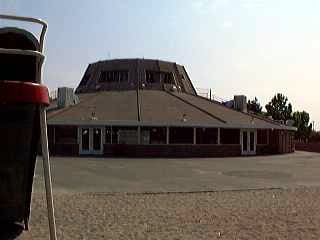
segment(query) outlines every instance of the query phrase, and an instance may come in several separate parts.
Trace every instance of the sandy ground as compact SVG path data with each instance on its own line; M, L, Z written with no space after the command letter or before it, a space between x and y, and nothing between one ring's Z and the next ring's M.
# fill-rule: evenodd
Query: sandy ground
M113 159L91 158L51 158L58 239L170 239L196 240L205 239L255 240L260 239L272 240L281 239L320 239L320 153L298 152L294 154L245 158L201 159ZM22 234L19 240L49 239L41 161L38 161L34 180L30 231ZM265 190L246 190L251 189L262 188ZM177 191L181 193L164 193ZM143 192L153 192L153 194L147 194Z
M320 239L320 188L311 187L288 190L227 191L204 193L139 194L127 194L123 193L115 194L66 193L60 192L55 194L57 230L59 239L191 239L302 239ZM40 239L49 239L48 232L44 195L39 192L33 195L30 231L22 234L19 240Z

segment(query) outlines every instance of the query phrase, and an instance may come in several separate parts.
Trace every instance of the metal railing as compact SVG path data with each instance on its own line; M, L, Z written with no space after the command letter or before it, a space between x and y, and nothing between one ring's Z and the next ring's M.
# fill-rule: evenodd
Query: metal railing
M223 98L213 94L211 90L212 89L206 88L196 88L196 91L199 96L206 98L212 101L218 102L222 104L228 102L229 100Z

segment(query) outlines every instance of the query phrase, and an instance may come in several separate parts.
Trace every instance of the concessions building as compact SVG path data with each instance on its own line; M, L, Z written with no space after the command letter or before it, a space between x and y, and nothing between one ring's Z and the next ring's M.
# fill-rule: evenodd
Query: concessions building
M175 63L157 60L137 59L117 59L97 62L89 65L79 85L74 94L73 89L65 88L59 88L57 99L53 101L48 111L48 123L49 145L52 155L67 155L71 156L86 155L136 157L211 157L274 154L294 152L293 134L296 129L283 123L264 118L247 112L246 96L235 96L232 108L198 95L184 67Z

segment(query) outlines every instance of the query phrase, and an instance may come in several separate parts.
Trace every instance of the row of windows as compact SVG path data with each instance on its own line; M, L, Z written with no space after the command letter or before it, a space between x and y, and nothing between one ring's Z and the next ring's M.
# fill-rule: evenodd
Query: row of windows
M117 83L124 82L128 82L128 78L129 74L128 71L102 71L100 75L99 82L109 82L107 83L115 82L119 82Z
M131 143L132 139L137 141L137 127L119 127L113 126L111 131L111 127L105 126L105 143L111 143L111 138L113 143ZM141 143L150 144L166 144L166 127L141 127ZM55 134L55 143L76 143L77 139L78 131L76 126L63 126L55 127L55 133L51 132L54 128L50 125L49 130L51 137ZM174 144L177 143L193 143L193 128L185 127L170 127L169 142ZM196 128L196 140L197 144L217 144L217 128ZM220 129L220 140L221 144L240 144L240 129ZM261 132L259 130L258 139Z
M124 82L128 82L129 76L129 72L127 71L102 71L99 78L99 82L116 83ZM145 72L146 83L150 84L154 83L158 83L162 82L166 84L174 84L174 78L172 73L170 72L149 71Z
M146 82L151 84L154 83L158 83L162 82L166 84L174 84L174 78L172 73L171 72L167 72L151 71L146 71Z
M111 143L111 137L113 143L127 143L125 142L131 140L131 135L137 134L137 127L119 127L113 126L111 132L111 127L105 126L105 143ZM56 143L77 143L78 127L74 126L56 126L54 131L52 126L49 126L48 133L52 139L53 135ZM141 127L141 144L166 144L166 127ZM183 127L170 127L169 143L193 143L193 128ZM196 144L217 144L218 128L196 128ZM221 144L240 144L239 135L240 137L240 129L226 129L220 128L220 140ZM257 144L268 144L269 142L268 130L257 130ZM133 137L135 141L138 138Z

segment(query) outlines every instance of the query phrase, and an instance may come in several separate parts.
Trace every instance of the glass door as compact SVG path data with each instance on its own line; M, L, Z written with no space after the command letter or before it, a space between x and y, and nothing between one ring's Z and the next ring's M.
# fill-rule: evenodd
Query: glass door
M93 128L92 132L93 136L92 138L93 140L92 149L93 153L98 153L96 154L102 153L102 129L100 128Z
M80 140L80 154L102 154L103 152L103 144L102 139L103 141L102 132L103 128L94 128L86 127L84 128L80 128L81 137Z
M242 130L241 133L241 139L242 151L242 155L255 155L256 153L256 138L257 134L256 130Z
M81 137L80 148L80 152L84 154L87 153L89 153L90 149L90 133L89 128L82 128L81 131Z

